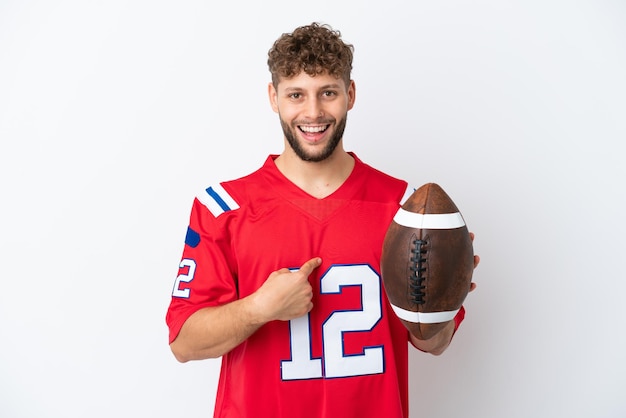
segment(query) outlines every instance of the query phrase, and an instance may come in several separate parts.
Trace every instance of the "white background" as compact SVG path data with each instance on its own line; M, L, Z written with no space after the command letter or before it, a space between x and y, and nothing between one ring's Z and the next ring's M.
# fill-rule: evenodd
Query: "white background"
M376 167L417 184L435 180L455 199L476 237L475 250L483 259L474 276L479 288L466 301L468 315L451 348L442 357L411 353L411 417L626 417L626 341L623 310L626 254L624 142L626 135L626 4L618 0L538 1L278 1L0 1L0 413L1 417L211 417L219 360L178 364L169 351L164 317L177 269L193 195L204 185L246 174L260 166L267 154L281 152L283 142L278 122L267 101L266 51L280 34L316 20L333 25L355 48L356 107L350 112L345 146Z

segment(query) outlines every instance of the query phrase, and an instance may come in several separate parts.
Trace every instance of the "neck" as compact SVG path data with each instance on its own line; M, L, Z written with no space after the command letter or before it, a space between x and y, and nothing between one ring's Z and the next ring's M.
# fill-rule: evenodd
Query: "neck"
M327 197L338 189L350 175L355 164L354 158L339 146L338 146L330 157L320 162L310 162L302 160L287 148L280 156L276 158L275 163L280 172L288 179L307 193L319 199Z

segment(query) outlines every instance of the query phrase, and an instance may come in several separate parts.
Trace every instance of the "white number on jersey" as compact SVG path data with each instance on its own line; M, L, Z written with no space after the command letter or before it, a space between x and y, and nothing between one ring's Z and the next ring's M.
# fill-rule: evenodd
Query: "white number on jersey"
M361 287L362 310L335 311L326 320L322 326L323 346L323 358L312 358L309 315L290 320L291 360L281 361L282 380L292 380L356 376L382 373L384 369L384 358L383 347L364 347L362 354L346 356L343 349L343 332L370 332L382 317L381 298L381 288L378 274L368 265L336 265L331 267L321 279L321 295L342 293L342 286L357 286Z
M190 294L190 288L180 289L180 283L183 282L188 283L193 280L196 268L196 262L192 259L183 259L178 267L183 268L188 267L187 273L179 275L176 279L173 290L172 296L182 298L189 298Z

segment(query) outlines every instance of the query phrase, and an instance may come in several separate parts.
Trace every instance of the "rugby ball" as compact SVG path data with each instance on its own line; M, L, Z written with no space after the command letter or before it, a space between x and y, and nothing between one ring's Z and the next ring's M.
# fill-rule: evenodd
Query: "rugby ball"
M381 258L381 272L384 287L393 310L405 326L416 338L424 340L431 338L445 327L446 322L454 319L470 289L474 265L474 258L472 241L463 217L454 202L438 184L428 183L414 191L397 212L388 228L384 239Z

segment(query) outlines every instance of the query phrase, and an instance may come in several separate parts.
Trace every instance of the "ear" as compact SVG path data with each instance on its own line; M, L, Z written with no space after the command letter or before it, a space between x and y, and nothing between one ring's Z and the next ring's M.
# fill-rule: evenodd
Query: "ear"
M271 81L268 85L268 94L271 106L274 112L278 113L279 109L278 107L277 92L272 82Z
M348 87L348 110L352 109L355 103L356 97L356 88L354 80L350 80L350 83Z

